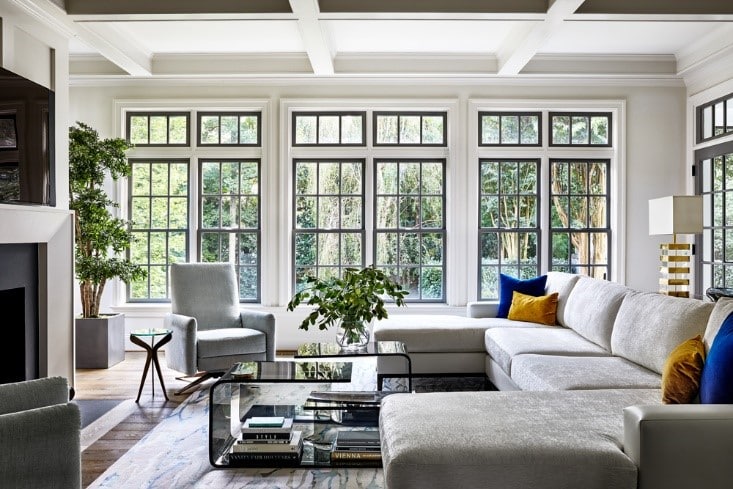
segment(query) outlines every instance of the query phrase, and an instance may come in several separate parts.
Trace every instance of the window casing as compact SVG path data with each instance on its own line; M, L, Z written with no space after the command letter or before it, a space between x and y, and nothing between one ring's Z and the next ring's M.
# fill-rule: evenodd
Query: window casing
M733 133L733 93L697 107L697 125L696 138L698 143L718 138Z

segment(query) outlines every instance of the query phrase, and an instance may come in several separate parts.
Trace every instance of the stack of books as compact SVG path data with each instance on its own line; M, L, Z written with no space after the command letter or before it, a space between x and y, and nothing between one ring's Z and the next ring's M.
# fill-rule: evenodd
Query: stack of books
M357 466L381 467L382 463L380 438L378 430L342 430L338 432L331 455L331 465L338 466Z
M293 430L293 417L267 416L265 417L250 417L246 419L241 429L242 433L241 438L233 445L230 455L230 463L240 466L262 467L267 466L297 466L300 462L303 449L302 431Z

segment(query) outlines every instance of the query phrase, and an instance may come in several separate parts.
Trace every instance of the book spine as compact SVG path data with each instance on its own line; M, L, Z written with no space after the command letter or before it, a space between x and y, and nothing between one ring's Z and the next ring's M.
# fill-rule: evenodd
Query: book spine
M253 433L242 431L242 440L282 440L287 443L290 440L291 434L290 432L284 433Z
M278 461L287 462L300 462L301 452L289 452L287 453L229 453L230 461L235 462L280 462Z
M354 446L347 445L343 445L337 444L335 447L336 450L343 451L356 451L373 452L377 452L381 451L381 446L377 444L378 445L352 445Z
M240 444L272 444L279 445L291 443L289 438L275 439L251 439L247 438L247 439L238 440L237 443Z
M381 461L382 457L381 452L375 451L351 451L335 450L331 452L331 461Z
M261 453L284 454L297 453L301 450L301 446L297 445L287 445L265 444L237 444L232 447L233 453Z

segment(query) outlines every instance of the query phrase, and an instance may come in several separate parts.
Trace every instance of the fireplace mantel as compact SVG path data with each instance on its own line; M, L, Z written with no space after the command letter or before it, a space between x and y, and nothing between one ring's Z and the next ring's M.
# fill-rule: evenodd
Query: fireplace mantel
M0 244L17 243L38 243L39 347L39 373L41 377L52 376L62 376L67 378L71 386L74 383L73 258L73 215L71 211L47 207L0 204Z

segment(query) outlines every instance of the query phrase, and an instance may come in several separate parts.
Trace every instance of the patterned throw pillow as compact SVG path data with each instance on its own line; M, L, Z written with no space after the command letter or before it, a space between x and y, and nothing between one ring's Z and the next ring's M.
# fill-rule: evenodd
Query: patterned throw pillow
M499 305L497 313L497 318L507 318L512 301L514 292L516 291L526 295L535 296L540 296L544 294L547 279L547 275L540 276L535 278L524 280L520 280L504 274L500 274L499 281Z
M688 339L676 347L670 354L665 362L662 373L662 402L666 404L687 404L693 402L698 394L700 386L700 381L705 361L705 348L700 334L694 338Z
M557 292L549 295L535 297L523 294L515 291L513 295L513 300L508 315L508 319L520 321L524 321L549 325L556 325L556 314L559 294Z

